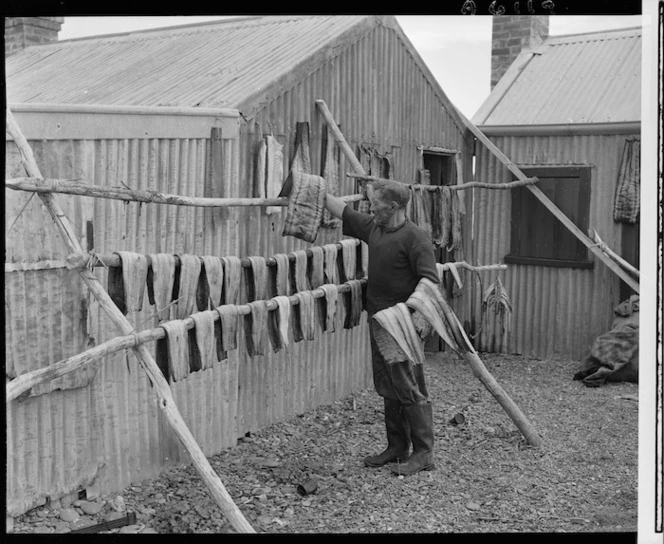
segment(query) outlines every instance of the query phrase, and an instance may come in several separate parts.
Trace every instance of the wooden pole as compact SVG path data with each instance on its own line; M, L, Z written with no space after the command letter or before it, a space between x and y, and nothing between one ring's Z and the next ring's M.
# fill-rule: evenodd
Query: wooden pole
M218 476L214 471L179 413L168 383L156 363L148 349L144 344L132 347L141 365L148 375L159 398L159 405L172 428L190 455L193 463L211 494L233 527L240 533L255 533L255 531L235 504ZM91 270L84 268L79 269L79 273L90 291L97 299L112 321L126 335L134 332L133 327L113 302L108 294ZM39 197L43 202L61 234L70 252L81 252L82 248L68 219L50 193L40 193ZM35 160L32 150L17 124L10 110L7 108L7 131L13 138L21 153L24 166L31 177L43 178Z
M443 298L440 302L447 321L452 330L453 336L457 342L457 348L471 368L473 373L493 396L521 432L528 443L536 447L541 447L544 443L534 427L523 413L486 368L465 334L457 317Z
M192 197L162 193L149 190L136 190L127 188L92 185L74 180L60 179L42 179L35 177L9 179L5 181L6 188L45 194L55 193L137 202L197 207L240 207L263 206L288 206L288 198L284 197L276 198L222 198ZM345 203L364 199L363 195L347 195L340 197Z
M611 270L637 293L639 293L639 283L628 274L608 256L582 231L535 185L527 185L527 189L531 191L536 198L573 234L594 254ZM525 180L529 178L492 142L470 121L462 114L459 114L467 128L474 134L476 138L486 146L489 151L493 154L520 180Z
M536 447L540 447L545 443L533 426L514 402L485 367L474 349L463 354L464 359L470 366L474 375L479 379L486 388L503 408L521 432L528 443Z
M593 230L593 239L600 249L608 255L613 259L621 266L626 270L631 273L638 278L641 276L639 270L634 267L613 251L606 243L602 241L597 232Z
M540 180L536 177L532 177L525 180L519 180L507 183L491 183L487 182L471 181L455 185L445 186L452 191L459 190L463 190L473 188L500 189L511 189L517 187L533 184ZM372 181L397 181L379 177L358 175L354 173L346 173L348 177ZM441 186L435 185L412 184L405 182L400 182L413 187L420 188L431 191L438 190Z
M360 162L345 139L333 117L326 104L325 101L318 99L315 102L341 150L346 158L350 163L355 173L363 176L367 176Z

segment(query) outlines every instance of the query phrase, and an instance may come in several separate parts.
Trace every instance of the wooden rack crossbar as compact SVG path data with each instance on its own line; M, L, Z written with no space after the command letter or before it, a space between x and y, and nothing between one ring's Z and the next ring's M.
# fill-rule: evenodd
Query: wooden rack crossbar
M495 183L475 181L471 181L455 185L446 185L447 188L453 191L462 190L473 188L500 189L510 189L522 186L531 185L540 181L537 177L530 177L525 179L506 183ZM370 181L399 181L386 178L356 174L354 173L347 173L347 177ZM437 190L442 186L436 185L413 184L405 182L400 182L414 188L419 188L431 191Z
M288 198L284 197L272 198L228 198L194 197L170 194L149 190L138 190L122 187L110 187L87 184L77 180L59 179L42 179L35 177L28 177L24 178L15 178L4 181L6 188L43 194L54 193L136 202L198 207L240 207L263 206L280 206L284 207L288 205ZM346 195L338 197L345 202L364 200L364 195Z
M89 253L72 253L66 259L67 267L71 269L90 266L117 267L121 266L121 260L119 254L97 255L93 255ZM246 268L251 267L251 261L247 258L240 258L241 267ZM269 257L265 259L267 266L276 266L278 261L273 257ZM294 262L297 259L293 252L287 254L290 261ZM304 250L308 257L312 256L313 251L308 248ZM179 264L180 260L177 254L173 254L176 265ZM342 250L342 244L336 242L337 249ZM357 246L360 240L353 240Z

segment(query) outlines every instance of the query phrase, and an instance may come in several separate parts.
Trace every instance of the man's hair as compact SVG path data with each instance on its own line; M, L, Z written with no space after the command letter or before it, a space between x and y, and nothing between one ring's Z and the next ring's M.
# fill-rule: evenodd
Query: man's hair
M379 192L378 198L386 202L394 201L399 208L406 208L411 196L410 189L406 184L395 181L383 180L379 181L372 181L371 186L374 192Z

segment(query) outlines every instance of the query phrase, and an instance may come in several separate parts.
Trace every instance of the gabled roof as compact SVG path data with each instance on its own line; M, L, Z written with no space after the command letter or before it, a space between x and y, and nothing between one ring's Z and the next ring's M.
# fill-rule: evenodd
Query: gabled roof
M641 28L629 28L617 30L551 37L535 50L521 52L474 116L473 123L482 126L554 125L639 122L641 115Z
M267 16L222 19L214 22L63 41L30 47L9 57L6 62L7 103L99 104L131 106L173 106L241 108L252 95L259 94L290 70L306 62L322 50L328 51L350 34L365 32L377 23L373 16Z

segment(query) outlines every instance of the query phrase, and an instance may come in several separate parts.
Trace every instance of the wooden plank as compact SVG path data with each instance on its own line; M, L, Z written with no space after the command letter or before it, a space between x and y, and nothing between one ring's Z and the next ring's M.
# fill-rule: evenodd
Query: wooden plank
M186 425L176 405L169 386L147 346L142 344L133 347L135 354L149 378L159 399L159 404L172 428L190 455L193 463L214 499L231 524L240 533L255 533L255 531L235 504ZM81 277L114 324L126 335L134 333L134 328L112 301L109 295L91 270L84 268L78 270ZM69 220L50 193L42 194L38 195L43 202L71 252L83 251ZM7 109L7 130L12 136L21 153L26 170L30 176L43 179L30 147L15 121L9 109Z
M594 242L582 231L542 192L540 188L534 185L527 185L527 189L557 218L591 251L613 272L637 293L639 293L639 284L631 277L616 263L596 246ZM529 179L513 162L470 121L460 114L466 126L487 149L520 180L524 180Z

